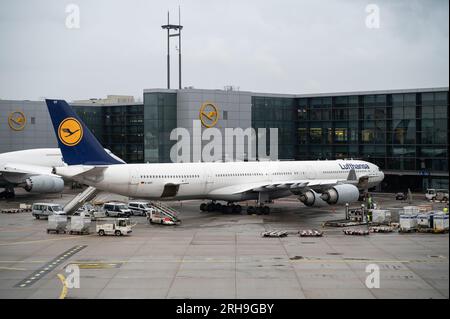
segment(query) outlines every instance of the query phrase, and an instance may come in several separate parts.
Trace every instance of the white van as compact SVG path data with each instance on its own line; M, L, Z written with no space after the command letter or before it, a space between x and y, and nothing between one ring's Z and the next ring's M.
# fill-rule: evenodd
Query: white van
M111 202L103 204L103 209L102 209L105 213L106 217L130 217L131 215L131 210L128 208L126 204L118 202Z
M438 200L447 201L449 197L449 191L445 189L427 189L425 196L427 200Z
M34 203L32 206L32 216L33 216L37 219L44 218L48 218L49 215L57 214L61 215L65 214L61 205L52 203Z
M131 211L133 215L143 216L147 216L148 213L153 209L149 204L148 202L142 201L134 201L128 203L128 207Z

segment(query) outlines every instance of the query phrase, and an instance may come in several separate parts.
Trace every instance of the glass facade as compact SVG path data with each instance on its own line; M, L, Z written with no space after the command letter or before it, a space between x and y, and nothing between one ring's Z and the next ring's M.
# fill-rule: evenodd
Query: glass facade
M153 92L144 94L144 104L120 105L103 105L99 106L83 105L71 105L87 126L88 126L104 147L109 149L115 154L128 163L136 163L149 162L153 163L162 162L170 162L170 149L175 142L170 140L170 133L177 125L177 102L176 93L169 93Z
M448 187L448 91L436 92L379 94L285 98L285 105L295 104L297 116L288 120L287 114L284 122L278 123L273 121L277 110L276 106L272 111L260 107L267 98L253 98L252 116L254 126L279 127L289 123L285 128L290 133L292 129L292 122L297 128L297 145L293 145L291 136L279 135L280 144L292 148L295 159L302 160L351 158L365 160L375 163L388 173L384 187L401 188L405 185L399 176L410 175L408 183L412 189L423 189L429 187ZM291 159L292 153L283 149L279 154L281 159Z
M92 106L71 105L83 121L93 133L104 147L108 149L128 163L138 163L144 161L144 109L143 105L134 105Z
M295 158L297 145L296 140L296 116L297 108L294 99L289 98L267 97L252 96L252 126L257 132L258 128L278 128L278 139L279 143L278 148L279 159L288 159L292 160ZM268 154L270 150L270 134L267 130L266 148Z
M144 162L170 162L170 149L177 141L170 141L170 132L177 127L177 93L172 93L153 92L149 93L144 93L144 129L145 133L144 140L145 153Z
M81 106L75 105L71 105L74 110L87 126L96 137L102 145L106 145L103 138L104 118L103 107Z

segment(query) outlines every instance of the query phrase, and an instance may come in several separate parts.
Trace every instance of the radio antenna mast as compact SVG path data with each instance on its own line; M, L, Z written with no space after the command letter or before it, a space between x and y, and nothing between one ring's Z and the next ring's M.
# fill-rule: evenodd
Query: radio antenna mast
M167 16L168 18L167 25L161 25L162 29L167 29L167 88L170 89L170 37L178 37L179 43L179 89L183 88L182 87L181 76L181 31L183 27L181 24L181 14L180 5L179 8L179 23L178 25L174 24L170 24L169 11ZM174 33L172 34L171 35L170 30L178 31L178 33Z

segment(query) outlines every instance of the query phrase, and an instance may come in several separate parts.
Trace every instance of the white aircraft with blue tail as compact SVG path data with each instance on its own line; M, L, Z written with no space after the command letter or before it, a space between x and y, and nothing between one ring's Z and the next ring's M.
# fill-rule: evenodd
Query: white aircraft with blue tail
M269 208L266 204L276 199L296 195L305 206L323 206L350 203L358 200L360 191L378 185L384 178L383 172L375 165L369 162L358 160L290 161L167 163L159 163L125 164L108 154L95 137L68 104L63 100L51 100L46 101L64 161L68 166L55 168L53 173L102 190L131 197L153 200L177 200L198 199L211 201L200 206L202 210L215 210L220 208L226 211L240 212L242 207L235 203L252 199L256 201L256 207L251 206L249 210L259 213L269 213ZM219 201L227 203L222 205Z

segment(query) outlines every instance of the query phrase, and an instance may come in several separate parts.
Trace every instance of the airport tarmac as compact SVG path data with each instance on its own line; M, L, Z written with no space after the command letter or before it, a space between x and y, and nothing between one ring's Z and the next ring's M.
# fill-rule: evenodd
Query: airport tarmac
M371 234L365 237L344 235L341 228L322 228L323 221L344 218L344 207L306 208L293 197L275 202L270 215L228 215L199 211L199 201L168 202L170 206L178 210L183 223L179 226L149 225L144 217L131 217L136 224L130 236L117 237L113 236L52 234L46 234L47 221L34 219L30 213L0 214L0 298L58 298L63 296L68 299L89 298L347 298L449 298L449 234L397 234ZM293 235L283 238L262 238L260 233L266 230L287 230L293 232L311 228L322 229L325 235L320 238L303 238ZM71 192L63 195L35 196L26 198L19 194L15 201L0 202L0 208L16 207L23 202L49 201L64 204L76 194ZM80 269L80 287L68 289L65 296L59 274L66 276L65 266L76 263ZM368 288L366 266L376 264L380 270L380 288ZM407 206L405 202L395 201L394 195L374 195L378 205L385 208ZM414 205L427 202L417 199ZM122 199L114 195L106 195L113 199ZM434 204L436 209L442 208L443 204Z

